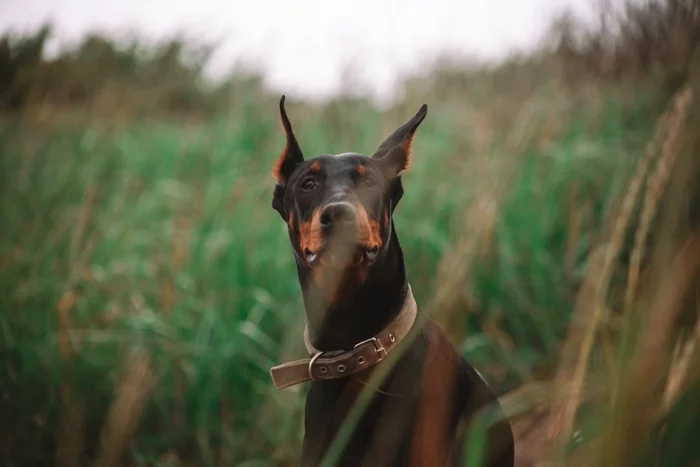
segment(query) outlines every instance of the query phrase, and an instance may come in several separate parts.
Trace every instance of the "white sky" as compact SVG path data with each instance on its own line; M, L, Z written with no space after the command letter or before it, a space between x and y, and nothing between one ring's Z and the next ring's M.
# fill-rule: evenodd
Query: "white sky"
M255 63L264 71L267 84L279 91L311 97L323 97L334 92L341 84L343 66L352 64L354 72L367 88L379 96L390 92L395 79L404 71L416 70L439 52L447 51L490 59L502 57L511 50L526 50L541 38L553 15L569 6L580 16L590 17L592 2L588 0L355 0L348 1L328 0L115 0L107 2L96 0L0 0L0 30L26 31L51 18L61 41L73 41L86 31L98 29L112 31L136 30L148 37L159 38L181 30L205 39L219 39L221 45L210 69L214 75L228 69L235 60Z

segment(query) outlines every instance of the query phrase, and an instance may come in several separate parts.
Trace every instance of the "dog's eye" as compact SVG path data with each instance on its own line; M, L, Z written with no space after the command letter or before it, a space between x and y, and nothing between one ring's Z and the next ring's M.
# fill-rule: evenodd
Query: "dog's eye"
M363 179L362 183L364 187L369 189L373 188L377 185L376 181L371 178L368 177Z
M303 181L301 186L303 190L309 191L313 189L316 185L316 181L312 178L308 178Z

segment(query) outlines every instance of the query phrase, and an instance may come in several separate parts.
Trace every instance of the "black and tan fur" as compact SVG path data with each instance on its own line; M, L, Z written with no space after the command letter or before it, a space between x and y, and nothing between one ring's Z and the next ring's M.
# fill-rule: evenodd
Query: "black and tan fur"
M272 205L287 225L303 296L311 344L321 351L351 350L354 345L377 334L400 311L408 290L404 258L393 221L393 214L403 195L401 174L410 167L412 142L415 132L427 113L427 105L385 140L370 157L355 153L318 156L305 160L285 111L283 95L279 111L288 142L274 169L276 181ZM465 427L477 411L488 406L501 413L496 396L475 369L457 353L439 326L419 313L417 338L410 342L357 425L337 466L390 466L433 467L454 464L466 454L463 450ZM337 380L311 382L306 401L302 466L317 466L372 370ZM513 436L508 422L503 417L490 428L487 467L513 467Z

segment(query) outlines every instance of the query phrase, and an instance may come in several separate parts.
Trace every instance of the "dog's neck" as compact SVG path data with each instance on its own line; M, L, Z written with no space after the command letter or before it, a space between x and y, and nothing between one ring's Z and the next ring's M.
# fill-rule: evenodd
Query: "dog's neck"
M349 294L342 294L340 299L329 305L324 292L317 287L309 270L298 265L299 278L302 288L310 340L314 347L322 351L351 350L357 343L370 338L381 331L400 311L406 298L408 287L402 250L394 230L392 221L390 241L383 253L367 272L366 279Z

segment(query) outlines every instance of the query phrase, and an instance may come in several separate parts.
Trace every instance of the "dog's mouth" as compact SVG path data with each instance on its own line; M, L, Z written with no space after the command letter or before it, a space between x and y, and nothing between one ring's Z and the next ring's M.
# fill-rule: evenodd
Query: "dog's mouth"
M379 245L374 245L370 246L364 245L357 245L353 248L345 248L347 249L323 247L316 251L313 251L308 248L304 250L304 256L306 261L309 266L315 266L322 265L327 266L342 267L366 265L367 266L374 264L377 258L379 251Z

